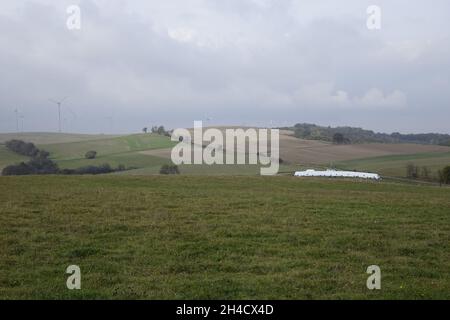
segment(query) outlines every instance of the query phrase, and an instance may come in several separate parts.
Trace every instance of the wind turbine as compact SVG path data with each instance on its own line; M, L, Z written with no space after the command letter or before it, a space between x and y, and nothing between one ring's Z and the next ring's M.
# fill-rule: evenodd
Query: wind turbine
M57 104L58 108L58 124L59 132L61 132L61 106L63 102L68 98L66 97L59 101L58 101L51 99L48 100L56 104Z

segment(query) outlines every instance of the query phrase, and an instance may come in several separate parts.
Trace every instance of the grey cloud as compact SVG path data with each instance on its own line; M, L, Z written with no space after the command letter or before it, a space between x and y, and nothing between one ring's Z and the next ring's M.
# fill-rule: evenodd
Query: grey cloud
M13 109L18 106L25 116L27 130L53 131L57 128L55 108L47 99L70 96L64 114L66 130L89 132L109 131L126 132L139 130L141 126L162 123L170 127L192 126L192 121L210 117L218 124L278 124L301 122L315 122L328 125L355 125L377 130L410 132L431 131L450 132L446 120L449 116L450 84L448 76L450 69L450 32L442 28L450 14L449 6L446 1L435 1L432 6L423 0L390 2L379 1L383 14L382 31L368 31L365 26L367 1L346 1L344 5L327 0L313 2L256 0L224 1L212 0L174 1L81 1L82 27L81 31L69 31L65 26L65 9L72 1L28 0L9 3L0 10L0 131L13 131L15 127Z

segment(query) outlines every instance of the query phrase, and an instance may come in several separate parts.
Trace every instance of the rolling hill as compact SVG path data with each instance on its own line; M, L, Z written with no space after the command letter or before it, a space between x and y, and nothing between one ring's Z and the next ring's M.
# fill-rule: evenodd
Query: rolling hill
M67 168L71 169L83 166L107 163L114 167L121 164L132 170L125 171L119 174L145 175L152 174L158 174L162 164L171 163L170 157L171 149L175 144L168 137L155 134L135 134L123 136L66 134L48 133L0 134L0 168L10 164L26 160L26 158L17 155L7 150L1 143L10 139L21 139L36 143L39 148L49 151L51 159L57 162L60 168ZM450 163L450 147L433 145L411 144L369 143L337 145L324 141L300 139L295 137L292 131L282 130L280 134L280 156L283 162L280 168L280 173L287 173L310 167L319 168L333 166L344 169L370 171L389 176L404 177L406 164L412 161L420 166L428 166L434 176L439 169ZM259 166L219 165L212 166L200 165L181 165L180 169L182 174L223 175L255 175L259 173ZM97 150L97 158L92 160L85 159L84 154L90 150Z

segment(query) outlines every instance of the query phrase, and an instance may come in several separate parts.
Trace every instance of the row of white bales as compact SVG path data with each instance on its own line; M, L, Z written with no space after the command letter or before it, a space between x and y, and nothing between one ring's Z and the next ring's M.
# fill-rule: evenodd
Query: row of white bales
M300 177L340 177L355 178L370 179L379 180L382 178L378 174L372 173L362 172L346 171L330 170L332 169L323 170L319 170L309 169L305 171L298 171L293 175Z

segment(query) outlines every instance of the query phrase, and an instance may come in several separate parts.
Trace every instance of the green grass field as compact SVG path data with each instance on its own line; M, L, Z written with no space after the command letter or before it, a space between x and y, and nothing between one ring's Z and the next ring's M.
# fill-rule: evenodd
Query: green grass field
M0 177L0 299L30 298L181 299L322 299L450 299L450 188L445 188L385 183L305 179L290 177L241 177L161 176L135 177L111 176L54 176ZM66 267L72 264L80 265L82 274L82 289L76 292L66 289ZM366 268L372 264L380 265L382 273L382 290L370 292L366 287Z
M167 148L175 145L168 137L152 134L140 134L121 136L87 135L65 134L49 134L39 133L33 134L1 134L0 138L4 140L13 139L25 139L26 142L34 141L39 148L50 152L50 158L56 162L62 169L67 168L71 169L89 165L99 165L107 163L114 167L122 164L129 168L146 168L158 172L162 164L169 163L170 159L164 159L160 157L140 154L139 151ZM28 161L27 157L20 156L6 149L6 146L0 144L0 169L8 165L15 164L22 161ZM97 151L97 158L91 160L85 159L85 155L88 150L93 150Z
M37 145L42 149L49 151L52 159L58 162L63 162L76 161L77 164L82 163L88 164L90 161L84 158L86 152L90 150L96 150L98 158L103 158L105 162L111 157L119 155L132 154L133 157L138 157L138 151L166 148L172 147L175 143L171 142L170 138L154 134L138 134L132 135L103 139L62 143L58 143Z

